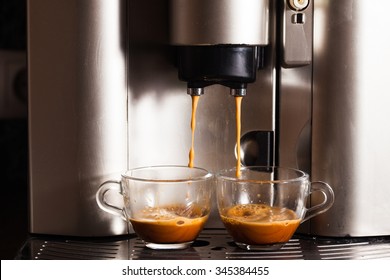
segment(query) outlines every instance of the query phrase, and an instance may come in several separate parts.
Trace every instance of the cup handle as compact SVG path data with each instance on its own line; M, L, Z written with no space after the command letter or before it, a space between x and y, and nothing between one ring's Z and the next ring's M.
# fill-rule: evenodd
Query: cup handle
M310 195L318 191L323 193L324 199L321 203L309 208L306 213L305 218L301 221L303 222L326 211L333 205L334 201L334 193L330 185L322 181L316 181L311 183L311 188Z
M109 213L114 215L119 216L124 220L127 221L122 208L120 208L108 203L105 198L105 196L108 192L112 190L115 191L120 192L121 186L121 181L109 180L107 181L106 181L100 185L96 194L96 200L99 207L103 210Z

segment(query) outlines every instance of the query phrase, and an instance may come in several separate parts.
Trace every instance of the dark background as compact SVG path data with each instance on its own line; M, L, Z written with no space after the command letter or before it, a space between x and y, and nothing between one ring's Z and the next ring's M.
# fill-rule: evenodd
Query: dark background
M17 255L18 250L21 248L27 237L28 227L27 189L28 183L28 126L26 117L12 118L0 118L0 162L1 210L0 223L1 221L0 234L0 255L1 259L14 259ZM26 52L26 0L0 0L0 51L11 51ZM5 75L0 75L0 79L6 79Z

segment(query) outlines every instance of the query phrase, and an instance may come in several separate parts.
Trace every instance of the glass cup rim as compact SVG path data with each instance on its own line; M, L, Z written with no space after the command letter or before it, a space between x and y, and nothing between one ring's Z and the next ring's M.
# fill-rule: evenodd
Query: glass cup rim
M291 171L297 173L297 176L293 178L281 179L271 180L249 179L244 178L240 177L225 175L223 175L227 173L231 173L235 174L237 168L236 167L219 171L215 175L217 179L239 183L248 183L267 184L271 183L278 184L295 182L305 180L309 180L309 174L299 169L287 167L275 166L244 166L240 168L241 171L257 169L276 169L280 170Z
M127 171L123 172L121 176L126 179L134 181L148 182L159 183L172 183L191 182L195 182L207 180L213 177L212 173L205 169L200 167L191 167L183 165L153 165L149 166L145 166L128 169ZM178 177L173 179L158 179L150 177L144 176L129 175L128 173L132 172L152 170L161 170L163 169L172 169L193 170L198 171L202 173L201 175L197 175L193 177L189 177L183 178Z

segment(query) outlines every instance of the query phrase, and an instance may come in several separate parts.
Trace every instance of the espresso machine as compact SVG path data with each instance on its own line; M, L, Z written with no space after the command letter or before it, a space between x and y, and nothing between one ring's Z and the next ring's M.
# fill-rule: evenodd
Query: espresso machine
M31 234L41 234L90 237L123 235L129 232L124 221L100 210L95 200L96 189L105 180L119 178L122 171L134 167L165 164L187 165L190 142L191 95L200 95L195 140L195 164L213 172L235 166L236 129L234 96L243 96L242 109L241 164L246 165L277 165L301 169L309 173L312 181L325 181L331 185L335 193L335 204L329 211L302 225L301 231L310 235L336 237L382 236L390 235L390 188L387 184L387 160L390 156L390 133L385 124L389 116L385 66L390 62L389 44L384 35L390 19L386 13L387 2L378 0L375 4L367 1L288 0L28 0L29 144L30 158L29 213ZM214 209L207 227L222 228ZM122 198L113 194L108 198L112 204L119 204ZM312 200L322 199L313 195Z

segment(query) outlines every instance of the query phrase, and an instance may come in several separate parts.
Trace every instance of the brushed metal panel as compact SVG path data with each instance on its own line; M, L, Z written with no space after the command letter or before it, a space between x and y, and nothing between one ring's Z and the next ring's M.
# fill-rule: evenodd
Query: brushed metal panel
M390 62L390 42L387 35L390 18L388 14L388 1L334 1L316 0L315 5L315 19L313 95L313 140L312 175L313 179L327 181L335 191L335 204L329 211L312 221L312 230L314 234L330 236L366 236L390 234L390 187L388 183L388 163L390 156L390 131L388 127L390 97L388 87L388 66Z
M237 44L268 45L269 27L268 21L269 15L269 0L217 0L171 0L170 11L171 20L170 24L171 34L171 43L178 45L198 45L221 44Z
M278 70L278 102L277 100L278 112L278 165L288 167L298 168L310 174L311 154L311 128L312 106L312 72L311 53L307 61L309 65L302 65L299 61L303 55L299 52L288 50L288 48L303 48L311 50L311 47L304 44L312 44L312 39L313 5L311 1L307 8L299 13L304 13L306 19L304 24L298 24L299 26L291 21L292 16L295 12L290 9L287 1L283 1L280 8L282 17L278 19L280 26L278 33L280 37L281 50L278 54L280 58L281 64ZM295 36L299 29L304 33L305 40L303 42L300 36ZM288 36L290 41L286 45L286 38ZM289 56L288 63L284 59Z
M95 200L95 192L102 181L127 168L127 126L126 49L126 0L29 0L28 5L28 62L29 84L30 198L30 232L35 233L86 236L101 236L126 233L127 229L123 221L108 214L99 209Z

